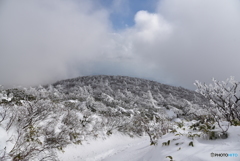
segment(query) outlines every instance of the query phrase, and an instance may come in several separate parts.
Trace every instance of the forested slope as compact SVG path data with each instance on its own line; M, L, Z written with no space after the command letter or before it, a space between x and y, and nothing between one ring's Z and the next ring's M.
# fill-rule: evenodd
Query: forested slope
M51 85L47 85L27 88L20 87L9 89L5 89L1 86L0 95L0 128L2 136L0 147L0 158L3 160L12 160L16 161L25 160L57 160L56 151L63 151L69 144L82 144L83 142L93 138L106 138L116 132L133 137L146 135L149 136L150 144L154 145L161 136L167 133L172 126L171 120L177 117L184 117L188 119L199 117L208 113L201 107L208 102L200 95L195 92L179 87L175 87L143 79L120 76L89 76L59 81Z

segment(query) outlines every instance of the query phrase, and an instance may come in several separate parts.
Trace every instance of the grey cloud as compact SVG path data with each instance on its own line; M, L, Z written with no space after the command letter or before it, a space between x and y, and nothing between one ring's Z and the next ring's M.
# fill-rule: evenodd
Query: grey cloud
M208 82L213 77L223 80L232 75L236 76L236 78L240 79L238 68L240 67L238 62L240 49L239 47L240 41L240 34L239 30L240 26L240 2L235 0L226 1L224 0L218 0L203 1L199 0L193 1L183 0L181 4L175 0L168 1L165 1L161 4L164 11L161 13L168 18L170 23L174 24L175 30L171 38L168 42L168 45L161 51L168 54L165 59L167 63L172 65L168 65L169 69L168 72L173 74L176 79L186 86L188 86L196 79ZM161 6L160 8L160 14L161 12Z
M29 1L6 0L1 1L0 18L1 23L0 30L0 52L1 56L0 63L0 84L15 84L32 85L51 82L60 79L69 78L81 75L103 74L120 75L125 75L156 80L165 83L194 89L193 83L196 79L206 82L211 81L212 77L223 80L232 75L240 80L239 68L240 38L240 2L237 0L180 0L163 0L159 1L159 6L156 13L150 13L146 11L139 11L135 17L135 25L122 31L114 32L109 21L109 15L111 11L95 5L93 1L73 1L55 0L51 1L45 0L40 1L38 0Z
M0 50L1 54L0 65L0 84L21 84L25 85L42 83L79 75L78 69L70 67L77 67L73 63L82 64L87 68L89 63L94 59L97 59L100 52L107 41L109 24L108 19L108 14L104 9L93 10L93 5L83 1L61 1L49 1L45 0L41 1L36 0L30 1L25 0L21 1L11 0L7 0L1 3L4 3L3 9L0 14L1 27L0 28Z

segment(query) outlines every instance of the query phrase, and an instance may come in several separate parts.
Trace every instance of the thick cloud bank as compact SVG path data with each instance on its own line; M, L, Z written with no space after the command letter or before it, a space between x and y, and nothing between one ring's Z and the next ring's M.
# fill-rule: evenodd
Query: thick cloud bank
M95 10L93 5L84 1L78 1L50 0L35 0L31 1L27 0L20 1L14 0L6 0L1 2L0 15L0 21L2 22L0 26L0 51L1 55L0 64L0 72L1 76L0 81L3 84L9 83L12 84L30 84L45 83L53 80L65 78L78 75L79 72L84 71L87 73L89 66L89 62L99 59L101 52L106 44L105 42L109 40L108 36L109 32L108 28L109 24L107 17L108 15L106 11L99 9Z
M238 71L240 67L239 61L240 55L240 1L234 0L161 0L156 8L156 12L140 11L135 14L135 25L127 28L121 31L115 32L109 19L110 14L109 10L92 1L74 0L67 1L61 0L35 0L31 1L27 0L20 1L14 0L4 0L0 2L0 57L0 84L9 85L15 84L32 85L51 82L60 79L69 78L81 75L104 74L125 75L151 79L174 85L180 85L189 88L194 88L192 84L196 79L207 82L213 77L223 80L232 75L240 80L240 75Z

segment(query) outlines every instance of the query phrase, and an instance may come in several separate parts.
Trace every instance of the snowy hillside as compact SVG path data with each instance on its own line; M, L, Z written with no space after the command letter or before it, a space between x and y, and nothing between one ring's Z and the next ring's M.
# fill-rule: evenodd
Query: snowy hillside
M100 75L96 76L88 76L65 80L59 81L52 85L57 88L58 86L62 86L64 92L71 92L75 90L79 87L89 86L92 88L93 96L97 99L102 92L112 97L116 97L118 95L128 95L126 94L132 95L135 97L145 98L143 97L150 92L154 99L159 103L161 103L163 97L165 99L172 96L177 99L185 99L189 101L194 103L201 104L205 101L204 97L194 91L187 90L181 87L177 87L171 86L157 82L143 79L135 78L124 76L113 76ZM118 97L114 99L119 99Z
M220 140L206 140L198 137L193 139L188 137L189 129L184 131L183 128L187 129L189 126L184 126L177 130L186 133L182 136L176 136L176 134L169 133L160 138L157 146L149 146L149 140L147 137L135 138L130 138L123 135L117 134L111 136L106 140L92 140L88 143L86 143L81 146L77 146L73 145L68 147L64 153L59 153L60 161L66 161L64 160L73 161L129 161L170 161L172 156L172 160L177 161L231 161L240 161L240 127L231 127L229 130L230 135L228 139ZM170 139L170 146L162 146L162 144ZM193 146L189 146L189 143L193 141Z
M50 85L26 88L20 87L9 89L0 88L0 160L12 161L46 161L50 160L57 161L69 161L80 160L84 161L113 160L183 160L196 158L196 160L209 160L210 150L214 153L224 152L239 155L239 150L240 120L237 91L238 83L232 81L233 87L229 88L221 88L225 85L216 81L216 85L213 89L197 82L198 91L203 95L178 87L174 87L142 79L119 76L90 76L60 81ZM240 158L234 155L233 159ZM221 148L217 147L221 144Z

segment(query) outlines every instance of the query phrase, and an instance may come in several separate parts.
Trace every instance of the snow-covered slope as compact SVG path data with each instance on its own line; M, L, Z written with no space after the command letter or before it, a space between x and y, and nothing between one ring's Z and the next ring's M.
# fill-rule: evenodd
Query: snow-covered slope
M209 158L210 153L239 155L240 115L238 115L239 107L234 110L233 119L224 118L222 114L229 116L227 112L233 113L233 106L222 113L216 112L218 106L209 106L210 103L194 92L182 88L165 85L156 82L134 78L119 76L95 76L91 77L81 77L74 79L60 81L52 85L25 88L21 87L10 89L0 88L0 161L69 161L80 160L84 161L117 160L141 161L146 160L152 161L159 160L203 160L216 159L217 157ZM223 129L228 126L235 125L230 127L229 131ZM233 93L234 98L240 99ZM240 157L232 156L235 160ZM174 124L173 121L181 121ZM220 122L225 124L220 126ZM184 122L180 120L189 120ZM228 139L219 139L224 137ZM218 97L222 98L222 94Z
M67 147L63 153L61 152L58 153L60 160L61 161L97 161L104 160L108 158L115 158L116 160L117 161L121 159L122 160L130 160L130 158L135 158L142 155L140 154L146 150L144 149L137 149L140 147L144 147L148 148L149 146L149 140L147 137L135 138L131 138L128 136L124 135L117 133L119 134L115 134L104 140L100 139L94 140L84 143L80 146L74 145Z
M169 133L163 136L158 142L158 146L149 146L149 138L145 137L139 138L130 138L126 136L119 134L112 135L112 136L105 140L93 140L88 143L85 143L81 146L70 146L66 148L64 153L59 152L59 157L61 161L170 161L171 159L166 156L171 156L174 161L240 161L240 127L235 127L231 126L229 130L229 138L225 139L213 140L207 140L200 138L191 139L186 136L175 136L175 134ZM167 141L170 140L170 146L162 146L162 143ZM193 147L188 144L193 140ZM211 153L214 153L214 156L211 156Z

